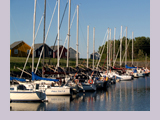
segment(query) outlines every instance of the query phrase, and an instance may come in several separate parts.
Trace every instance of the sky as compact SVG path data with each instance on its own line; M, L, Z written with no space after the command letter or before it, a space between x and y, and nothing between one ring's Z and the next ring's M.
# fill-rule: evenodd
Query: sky
M89 26L89 54L93 53L93 27L95 27L95 51L98 51L99 46L103 44L104 37L107 30L109 27L111 30L111 39L115 38L114 37L114 28L116 28L116 33L115 35L116 39L119 39L121 30L121 25L122 27L123 36L126 36L125 30L127 26L127 37L132 39L132 32L134 32L134 37L142 37L140 36L150 37L150 0L91 0L71 0L71 21L73 21L70 32L70 47L76 49L76 39L77 31L76 33L77 15L75 12L78 4L79 6L79 46L80 58L87 58L87 26ZM14 43L14 42L22 40L31 46L33 41L33 22L34 4L34 0L10 0L10 44ZM58 14L58 6L56 6L56 0L47 0L46 9L46 29L45 27L47 37L46 44L53 47L57 33L58 22L57 12ZM68 10L69 8L68 5L65 14L60 31L60 45L64 45L64 42L67 49L67 40L65 44L65 40L68 32ZM36 17L36 31L37 31L40 21L44 11L44 0L37 0ZM42 20L35 40L35 44L38 43L43 43L43 20ZM60 0L60 20L64 12L65 6L68 0ZM52 22L50 23L54 9L55 11ZM50 27L49 32L47 32L50 24L51 23ZM75 13L75 17L73 19L74 13Z

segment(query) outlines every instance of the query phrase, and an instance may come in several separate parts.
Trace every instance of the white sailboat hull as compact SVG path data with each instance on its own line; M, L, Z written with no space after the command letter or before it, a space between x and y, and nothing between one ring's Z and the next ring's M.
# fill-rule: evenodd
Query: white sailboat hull
M63 87L55 87L47 88L45 92L47 96L48 95L70 95L71 94L70 91L70 87L65 86Z
M46 96L45 93L38 91L32 91L24 90L26 91L22 90L17 90L19 91L10 91L10 100L13 101L40 101L45 100Z

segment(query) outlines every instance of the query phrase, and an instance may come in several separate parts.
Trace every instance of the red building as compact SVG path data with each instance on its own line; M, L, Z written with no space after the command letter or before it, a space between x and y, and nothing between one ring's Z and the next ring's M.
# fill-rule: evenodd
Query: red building
M61 54L62 48L63 50L61 57L62 58L67 58L67 49L64 47L63 49L63 45L59 45L59 56ZM53 51L53 58L57 58L57 46L51 46L51 48Z

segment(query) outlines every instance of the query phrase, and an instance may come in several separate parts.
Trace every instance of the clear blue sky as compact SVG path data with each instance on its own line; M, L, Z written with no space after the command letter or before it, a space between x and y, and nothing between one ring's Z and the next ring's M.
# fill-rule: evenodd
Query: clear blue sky
M87 54L87 24L90 28L89 37L89 54L93 53L93 27L95 27L95 51L97 51L99 46L101 46L103 41L104 36L108 27L112 29L111 35L113 40L114 34L114 27L116 27L116 39L119 39L121 24L123 27L123 32L125 37L125 33L124 33L126 26L128 29L127 37L131 39L132 31L134 32L134 37L144 36L146 37L150 37L150 0L71 0L71 21L77 5L79 5L79 50L81 58L86 58ZM10 0L10 44L14 43L13 42L22 40L31 46L33 39L33 20L34 4L34 0ZM51 47L54 43L57 32L57 14L58 6L57 6L53 19L46 43ZM63 45L68 31L68 6L66 12L60 32L60 40L61 38L60 44ZM46 34L48 29L52 14L55 6L56 0L47 0L46 26ZM36 27L36 31L39 23L43 14L44 8L44 0L37 0ZM76 16L75 16L71 30L70 47L76 48ZM43 20L36 38L35 43L43 43ZM60 18L62 18L63 13L67 0L60 0ZM67 49L67 42L65 46Z

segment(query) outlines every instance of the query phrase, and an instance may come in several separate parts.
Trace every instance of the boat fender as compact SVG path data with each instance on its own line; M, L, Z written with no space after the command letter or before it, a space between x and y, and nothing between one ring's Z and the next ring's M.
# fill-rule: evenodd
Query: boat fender
M108 77L106 77L106 81L108 81Z

